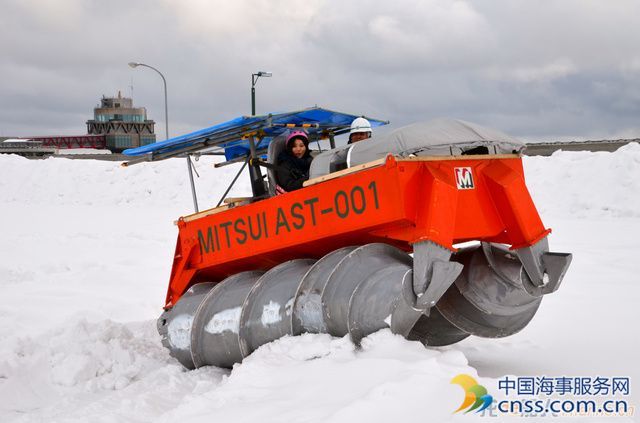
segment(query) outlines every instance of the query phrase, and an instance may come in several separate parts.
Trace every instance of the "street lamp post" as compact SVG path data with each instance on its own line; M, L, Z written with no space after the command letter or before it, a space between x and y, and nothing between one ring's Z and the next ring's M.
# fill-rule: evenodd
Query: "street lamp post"
M255 86L260 76L261 77L272 77L272 73L271 72L259 71L259 72L252 74L251 98L252 110L252 116L256 115L255 114Z
M163 74L157 69L149 65L142 63L132 62L127 63L131 68L135 68L139 66L150 68L159 74L163 81L164 93L165 121L165 139L168 140L169 138L168 121L168 112L167 89L167 85L166 80ZM197 198L196 194L191 161L189 155L185 158L187 159L188 171L193 199L194 207L196 214L199 210L198 207Z
M250 165L249 170L253 195L255 197L262 197L266 192L261 171L258 166ZM255 85L260 77L269 77L273 76L271 72L260 71L252 74L251 85L251 102L252 116L255 116ZM253 159L256 155L256 147L254 137L250 135L249 140L250 152L249 159Z

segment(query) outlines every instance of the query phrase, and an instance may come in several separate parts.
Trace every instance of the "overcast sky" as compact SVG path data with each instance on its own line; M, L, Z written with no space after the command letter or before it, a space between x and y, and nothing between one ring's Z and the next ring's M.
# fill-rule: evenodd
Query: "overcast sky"
M315 0L142 0L0 0L0 136L15 136L86 133L86 123L102 95L132 95L136 105L146 107L162 140L164 124L162 82L151 69L127 67L129 61L144 62L161 70L168 80L170 135L175 136L250 112L250 74L259 70L273 71L273 77L260 79L257 85L257 113L291 110L315 105L390 120L394 127L443 116L468 120L528 139L567 138L640 137L640 1L630 0L484 0L462 1L430 0L357 1Z

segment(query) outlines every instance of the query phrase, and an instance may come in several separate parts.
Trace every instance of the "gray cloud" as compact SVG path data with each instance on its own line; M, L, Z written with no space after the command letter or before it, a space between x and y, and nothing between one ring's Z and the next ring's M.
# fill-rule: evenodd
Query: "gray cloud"
M481 0L471 1L425 0L386 2L361 0L338 3L325 0L299 2L291 0L185 1L83 1L79 0L37 1L2 0L0 55L0 135L23 135L85 132L85 123L102 94L133 93L135 104L146 106L160 133L164 123L160 78L148 69L128 69L128 61L146 62L160 69L168 79L171 134L176 135L250 112L250 73L259 70L271 70L275 77L258 81L258 112L292 109L316 105L389 119L395 126L439 116L457 117L496 127L519 136L542 138L555 136L596 137L640 133L637 117L640 110L640 28L636 24L640 3L630 0L549 0L544 2Z

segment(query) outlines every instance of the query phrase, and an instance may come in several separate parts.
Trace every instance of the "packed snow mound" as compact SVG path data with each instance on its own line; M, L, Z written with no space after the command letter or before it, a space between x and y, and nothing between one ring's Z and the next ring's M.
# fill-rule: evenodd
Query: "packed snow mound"
M159 162L139 164L131 167L122 167L120 162L89 160L76 160L53 157L42 160L32 160L14 155L0 155L0 203L8 203L15 202L33 205L75 205L98 206L169 207L176 214L186 214L193 210L190 188L185 159L171 159ZM193 161L196 172L200 177L195 176L201 209L214 207L230 181L240 168L241 164L231 165L214 170L214 163L220 162L221 158L203 156L197 161ZM237 196L251 195L251 190L248 177L240 177L230 195Z
M299 337L286 337L261 347L231 371L213 368L186 371L165 353L151 323L123 325L108 321L93 324L80 320L45 335L38 340L25 338L13 352L13 360L4 363L1 369L4 380L0 392L5 409L0 411L0 416L17 417L16 421L55 420L59 415L65 421L89 421L96 417L129 420L173 423L177 421L201 422L222 421L247 422L307 422L388 421L428 399L438 399L429 409L429 418L446 419L461 402L465 392L450 383L451 376L463 373L478 377L461 352L453 350L427 350L420 343L408 341L385 330L365 338L359 350L346 338L337 339L326 335L307 334ZM283 401L298 406L283 407ZM31 417L18 417L27 412Z
M71 149L62 149L58 150L58 155L84 155L105 154L112 154L111 150L105 149L83 148L75 148Z
M211 368L189 374L167 354L161 345L153 321L123 324L107 320L91 323L84 319L72 319L59 328L46 332L37 338L22 337L11 348L0 351L0 421L113 421L155 421L167 409L176 407L202 380L206 384L218 382L227 371Z
M537 207L543 217L548 214L578 217L640 217L640 143L631 143L613 152L569 152L557 151L550 157L525 157L524 164L527 184Z
M438 420L448 418L462 400L463 394L459 387L450 384L451 375L465 373L477 376L476 371L469 366L463 354L457 351L426 350L419 342L411 342L384 329L364 339L360 351L346 338L337 339L325 334L307 334L297 337L285 337L261 347L239 365L213 390L187 398L180 406L160 420L169 422L186 419L191 422L230 421L241 422L308 422L391 421L424 403L425 399L438 398L437 404L430 407L428 417ZM284 400L292 407L282 407Z
M130 327L108 320L92 323L84 319L69 322L64 326L53 331L38 339L27 337L20 339L11 352L12 360L4 363L4 376L9 380L22 377L25 369L46 366L48 377L52 384L62 387L79 387L88 392L122 389L130 384L142 374L167 364L166 356L153 338L139 336L145 332L138 330L134 333L134 324Z

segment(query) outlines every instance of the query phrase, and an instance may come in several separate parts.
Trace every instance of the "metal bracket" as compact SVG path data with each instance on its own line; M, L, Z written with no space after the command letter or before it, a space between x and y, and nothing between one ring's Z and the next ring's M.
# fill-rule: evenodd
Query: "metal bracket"
M528 278L528 282L523 279L523 286L529 293L535 296L539 296L553 292L557 290L572 260L572 254L568 253L563 253L549 252L548 241L546 236L534 245L527 247L516 249L515 252L522 264Z
M402 291L405 301L413 308L429 316L429 309L434 306L441 297L454 282L464 268L462 264L450 261L451 251L431 241L423 241L414 244L414 259L412 284L409 283L409 278L404 278Z

